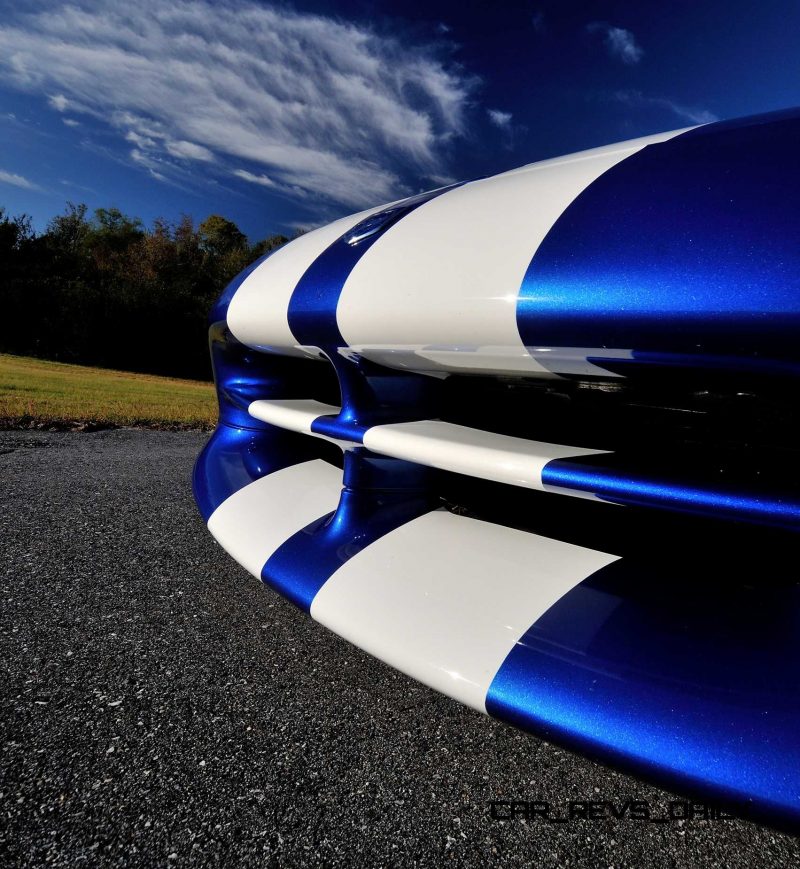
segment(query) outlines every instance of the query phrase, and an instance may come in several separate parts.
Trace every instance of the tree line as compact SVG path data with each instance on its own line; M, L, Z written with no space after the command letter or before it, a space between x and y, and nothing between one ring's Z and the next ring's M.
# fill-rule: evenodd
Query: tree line
M97 208L91 216L86 205L69 203L64 212L51 220L43 233L36 234L27 215L11 216L0 205L0 351L62 361L199 379L211 378L206 339L206 314L226 284L251 262L289 240L285 235L274 235L251 245L233 221L213 214L196 226L192 218L184 215L176 224L159 218L147 229L140 220L113 208Z

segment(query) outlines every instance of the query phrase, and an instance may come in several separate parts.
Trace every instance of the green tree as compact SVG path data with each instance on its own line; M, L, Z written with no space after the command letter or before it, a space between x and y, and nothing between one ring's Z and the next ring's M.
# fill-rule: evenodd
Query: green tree
M250 250L250 256L251 260L255 260L276 249L289 241L287 237L279 234L275 234L264 239L254 244Z
M235 223L219 215L214 214L206 218L199 226L199 236L201 249L210 256L216 258L223 257L233 252L243 251L247 246L247 239Z
M91 229L90 224L86 217L88 209L85 203L76 204L68 201L64 214L55 216L48 224L46 234L52 245L66 252L76 254L84 249Z
M13 251L18 251L27 241L34 237L31 219L27 214L10 217L4 207L0 206L0 262L8 263Z
M97 209L90 218L87 205L68 202L63 213L52 218L43 234L37 236L27 215L12 217L0 206L0 299L5 315L0 324L0 350L111 367L201 378L210 376L206 336L208 310L225 285L249 263L288 241L284 235L272 235L251 246L236 224L219 215L211 215L197 227L187 214L174 223L160 217L149 227L115 207Z

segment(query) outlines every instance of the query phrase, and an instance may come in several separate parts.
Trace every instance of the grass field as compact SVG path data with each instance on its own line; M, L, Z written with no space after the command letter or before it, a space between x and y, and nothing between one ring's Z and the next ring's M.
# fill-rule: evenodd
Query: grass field
M115 426L141 426L157 428L212 428L216 419L216 406L213 386L207 383L50 362L31 358L0 354L0 427L47 427L70 428Z

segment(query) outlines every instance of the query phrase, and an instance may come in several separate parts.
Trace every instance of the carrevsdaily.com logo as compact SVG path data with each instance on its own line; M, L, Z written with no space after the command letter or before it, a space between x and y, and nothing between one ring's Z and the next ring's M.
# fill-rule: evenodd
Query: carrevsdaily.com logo
M717 821L734 819L733 814L714 804L677 800L654 806L647 800L629 800L621 801L596 799L567 801L563 803L552 803L542 800L531 801L523 800L496 800L489 803L491 820L500 821L542 821L552 823L564 823L575 821L623 820L650 823L669 823L681 821Z

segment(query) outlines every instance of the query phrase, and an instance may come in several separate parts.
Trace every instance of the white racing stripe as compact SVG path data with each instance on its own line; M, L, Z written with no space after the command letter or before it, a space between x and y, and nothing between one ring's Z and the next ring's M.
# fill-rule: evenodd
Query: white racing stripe
M664 141L683 131L674 131L544 162L456 188L421 205L382 235L356 264L345 283L337 309L337 324L348 345L371 352L383 347L419 347L430 344L441 348L436 362L445 362L447 350L488 346L501 364L506 355L514 371L545 372L541 362L519 355L523 346L516 324L517 297L525 274L537 248L565 209L595 179L616 164L650 144ZM465 354L471 365L480 362L474 352Z
M363 446L376 453L444 470L511 485L545 491L555 491L555 487L545 487L542 482L542 470L551 460L605 453L609 451L536 441L494 433L437 420L419 421L378 425L368 429L363 437ZM344 449L353 446L354 442L334 439L312 431L311 424L318 416L339 414L340 408L311 400L281 399L255 401L249 407L249 413L255 418L279 427L331 441ZM561 489L562 493L573 494L571 490Z
M253 401L248 408L249 414L255 418L281 428L301 433L317 435L311 431L311 423L319 416L339 414L341 408L309 399L266 399Z
M494 433L436 420L380 425L368 429L364 436L363 445L375 452L445 470L493 481L522 487L543 490L542 471L546 464L555 459L605 453L606 451L535 441Z
M335 415L340 412L340 408L309 399L279 399L275 400L256 400L248 406L248 413L255 418L281 428L312 436L332 443L344 450L352 449L357 443L331 437L310 430L312 422L320 416Z
M249 572L259 578L264 565L273 552L291 536L315 520L336 509L342 487L342 473L340 469L321 460L312 460L285 468L254 481L231 495L214 511L208 522L208 528L217 541Z
M338 326L349 346L361 348L366 356L392 351L396 361L402 353L420 360L421 369L492 370L553 376L544 358L538 361L527 354L515 327L517 299L522 280L536 249L568 205L603 172L650 144L662 142L684 131L678 130L536 163L487 179L478 180L448 191L419 206L380 236L359 261L345 282L337 309ZM226 320L234 336L248 346L305 356L288 326L288 312L291 296L304 273L330 245L367 216L397 204L389 203L351 215L304 235L277 250L243 281L230 303Z
M291 296L302 275L327 248L342 235L371 213L382 209L374 208L346 217L301 236L276 251L246 278L233 296L227 314L227 323L234 336L244 344L257 348L279 348L284 351L296 348L297 343L288 325L288 307ZM301 351L295 351L300 355L306 355Z
M593 573L618 557L567 543L437 510L410 522L384 536L349 560L327 580L311 604L312 617L359 647L423 683L485 713L486 690L509 652L529 627L563 595Z

